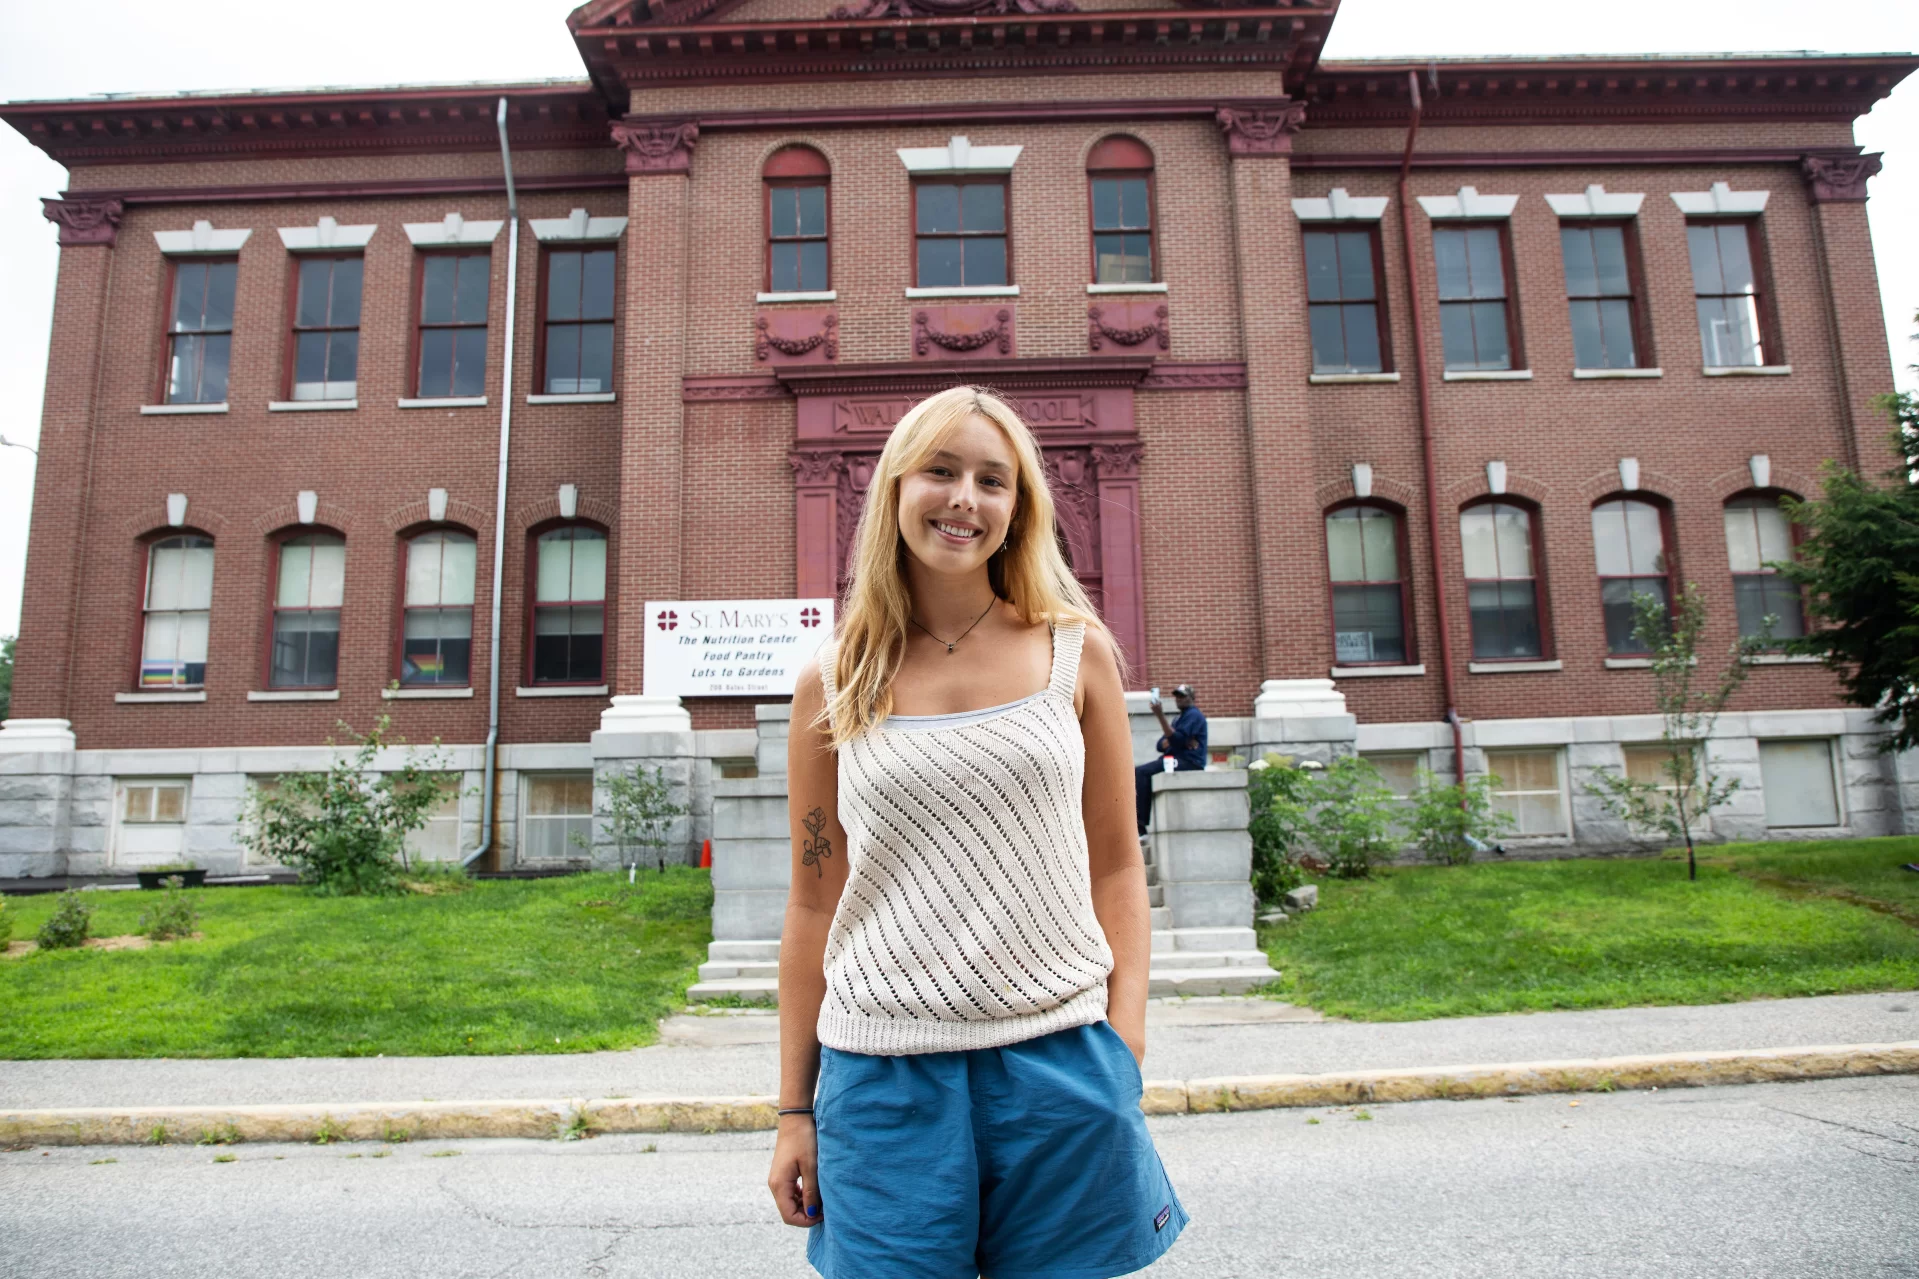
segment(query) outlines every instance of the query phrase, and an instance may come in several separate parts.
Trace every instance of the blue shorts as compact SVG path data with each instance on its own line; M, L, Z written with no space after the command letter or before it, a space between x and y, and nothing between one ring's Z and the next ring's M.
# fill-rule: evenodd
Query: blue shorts
M1164 1253L1188 1221L1152 1144L1139 1104L1143 1080L1130 1050L1109 1023L1101 1022L994 1049L878 1057L823 1048L815 1106L822 1222L808 1233L808 1260L827 1279L1105 1279L1142 1269Z

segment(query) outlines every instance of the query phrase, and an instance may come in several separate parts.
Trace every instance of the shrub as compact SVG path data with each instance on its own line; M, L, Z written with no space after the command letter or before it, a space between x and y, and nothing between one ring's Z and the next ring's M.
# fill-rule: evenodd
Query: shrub
M349 758L337 758L325 772L282 775L273 786L254 788L240 840L263 859L298 869L303 882L328 895L386 894L402 891L406 835L425 826L442 793L437 783L438 754L408 761L399 769L375 773L376 755L387 745L388 717L382 716ZM343 724L348 736L359 737Z
M36 936L39 948L48 950L80 947L89 938L91 907L82 899L79 891L69 890L59 894L55 911L42 926Z
M1252 841L1252 884L1257 901L1263 906L1277 905L1284 894L1302 883L1304 878L1299 864L1297 845L1301 795L1309 784L1309 773L1295 766L1291 758L1271 752L1249 766L1248 794L1250 814L1249 831Z
M1407 822L1406 836L1432 861L1448 865L1469 864L1477 848L1491 843L1516 825L1511 815L1494 807L1491 794L1497 779L1485 774L1469 778L1464 785L1440 785L1433 774L1422 768L1417 774L1417 784Z
M1343 878L1367 878L1374 865L1390 856L1397 846L1398 801L1372 764L1354 755L1339 758L1308 782L1300 801L1291 806L1301 841L1320 855L1333 875ZM1277 806L1285 811L1289 806L1282 802Z
M0 897L0 949L4 949L11 940L13 927L13 914L8 908L4 897Z
M162 898L150 911L143 911L139 919L140 931L152 940L159 941L192 935L200 914L184 889L184 882L180 876L174 874L163 881L165 886Z

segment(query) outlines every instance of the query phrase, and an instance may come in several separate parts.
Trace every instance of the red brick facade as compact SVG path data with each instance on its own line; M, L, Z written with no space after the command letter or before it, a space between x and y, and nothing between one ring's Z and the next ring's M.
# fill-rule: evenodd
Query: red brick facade
M1808 495L1828 458L1876 470L1885 447L1872 399L1892 386L1850 123L1918 63L1898 57L1442 64L1411 165L1412 197L1479 191L1519 197L1509 220L1515 313L1530 381L1442 381L1431 219L1413 208L1437 487L1426 493L1397 183L1412 67L1317 62L1334 4L1203 9L1107 3L1098 12L895 0L892 18L825 18L831 0L606 2L573 15L591 82L478 91L326 93L18 106L0 115L70 168L41 453L14 698L16 717L70 720L82 749L309 744L391 708L403 535L428 523L428 490L446 490L445 522L478 538L472 698L403 703L407 736L471 744L486 734L487 565L503 535L503 742L581 742L598 727L605 697L526 697L528 532L558 517L560 485L610 537L606 671L611 693L640 692L642 601L792 596L809 550L797 398L828 363L879 386L895 366L933 375L961 354L915 350L917 312L979 301L912 298L911 184L899 148L1020 146L1007 197L1017 296L986 301L1011 313L1017 346L967 376L1016 381L1050 360L1064 388L1150 355L1124 391L1137 450L1137 516L1103 558L1109 594L1131 572L1144 641L1134 684L1194 682L1215 714L1246 715L1263 679L1324 678L1334 663L1323 512L1353 495L1353 464L1371 465L1374 496L1404 512L1414 674L1339 681L1360 722L1437 721L1445 713L1434 591L1448 592L1460 712L1475 719L1641 712L1648 676L1607 666L1589 513L1637 458L1640 490L1669 506L1677 577L1702 587L1724 642L1734 614L1721 506L1753 483L1749 458L1767 456L1773 489ZM506 216L491 111L506 97L524 218L622 217L613 403L533 404L541 246L522 230L508 521L494 529L507 237L492 242L486 407L410 408L417 257L401 225ZM1314 384L1297 199L1337 189L1393 202L1379 226L1393 383ZM1556 672L1471 674L1458 511L1487 492L1490 461L1536 510ZM1771 194L1759 219L1784 376L1705 375L1682 212L1670 196L1719 184ZM1633 225L1649 379L1576 381L1553 195L1597 185L1646 197ZM366 247L356 410L284 413L293 271L277 230L322 220L378 227ZM159 400L169 269L154 232L252 230L240 250L228 410L221 414L142 415ZM275 536L299 527L299 491L348 546L337 702L262 702ZM169 531L167 495L186 495L183 527L216 543L205 702L135 704L144 543ZM1158 291L1090 296L1086 154L1116 132L1153 152ZM831 166L831 302L763 303L766 157L801 142ZM1758 669L1741 696L1747 710L1836 706L1835 684L1818 667ZM1166 339L1089 349L1089 305L1136 325L1164 306ZM794 337L831 316L833 344L796 363L764 357L763 331ZM691 708L698 728L750 727L751 703L711 700ZM1426 503L1439 512L1441 581L1432 580Z

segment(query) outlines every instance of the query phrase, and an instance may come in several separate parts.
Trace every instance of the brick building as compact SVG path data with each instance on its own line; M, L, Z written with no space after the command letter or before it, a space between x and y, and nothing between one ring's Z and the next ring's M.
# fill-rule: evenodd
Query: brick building
M778 766L777 711L743 700L643 696L645 601L830 596L878 444L913 397L963 379L1014 395L1041 433L1061 496L1061 537L1132 660L1134 687L1192 681L1213 717L1215 749L1360 750L1402 784L1417 766L1494 772L1528 842L1608 847L1625 839L1581 790L1592 768L1645 769L1650 683L1626 622L1635 592L1705 591L1717 650L1769 614L1797 629L1799 603L1764 565L1792 550L1778 498L1812 493L1825 460L1878 470L1891 372L1863 203L1877 160L1854 145L1851 124L1919 63L1904 54L1333 62L1318 58L1338 0L1213 6L1144 0L867 0L594 0L569 18L587 73L580 81L97 98L0 106L1 117L70 170L68 189L44 203L62 244L13 713L0 735L0 874L84 873L177 855L239 868L236 820L248 784L319 760L338 720L446 742L457 786L422 841L438 857L481 851L502 866L564 863L589 829L593 771L630 758L670 760L703 832L713 778ZM1919 820L1919 765L1887 756L1820 666L1766 657L1707 749L1746 785L1713 824L1718 835L1895 832ZM520 205L510 228L495 104L502 102ZM486 768L497 642L497 777Z

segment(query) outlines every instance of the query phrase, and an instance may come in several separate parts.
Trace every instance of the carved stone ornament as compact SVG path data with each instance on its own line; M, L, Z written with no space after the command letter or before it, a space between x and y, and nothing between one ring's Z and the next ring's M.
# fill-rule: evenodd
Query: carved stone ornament
M62 247L89 245L114 246L124 211L123 201L117 198L79 197L64 199L42 198L43 215L59 227L58 243Z
M793 358L802 357L823 346L825 359L829 361L837 360L837 316L830 313L823 318L820 329L809 335L801 338L784 337L773 333L770 317L762 315L756 321L755 359L761 362L768 361L774 352Z
M1154 319L1136 327L1120 328L1109 324L1103 319L1104 309L1098 305L1088 307L1089 331L1089 350L1100 351L1107 340L1121 347L1136 347L1156 337L1159 350L1169 350L1168 306L1161 304L1153 310Z
M1272 109L1220 108L1216 114L1216 119L1226 136L1231 156L1260 156L1289 154L1292 148L1292 136L1302 128L1307 108L1303 102L1286 101Z
M994 313L994 325L972 332L948 333L931 326L929 313L923 309L914 314L914 347L916 355L925 356L929 351L929 343L948 351L971 352L995 343L1000 354L1010 354L1012 349L1012 310L1003 306Z
M1867 199L1867 181L1881 171L1883 164L1881 152L1855 156L1805 156L1802 160L1802 172L1808 184L1811 199L1814 203L1837 202L1861 202Z
M1136 479L1143 446L1138 441L1110 444L1095 444L1091 450L1101 480Z
M686 173L690 171L690 157L699 133L698 125L689 121L654 123L618 121L611 125L612 139L626 154L626 170L629 174L650 173Z
M868 19L965 16L970 15L1025 13L1030 14L1076 12L1078 6L1071 0L861 0L861 2L839 6L829 13L828 20L839 21Z
M795 474L797 485L813 487L832 487L837 485L839 477L847 468L843 454L836 450L796 450L788 453L788 460Z

